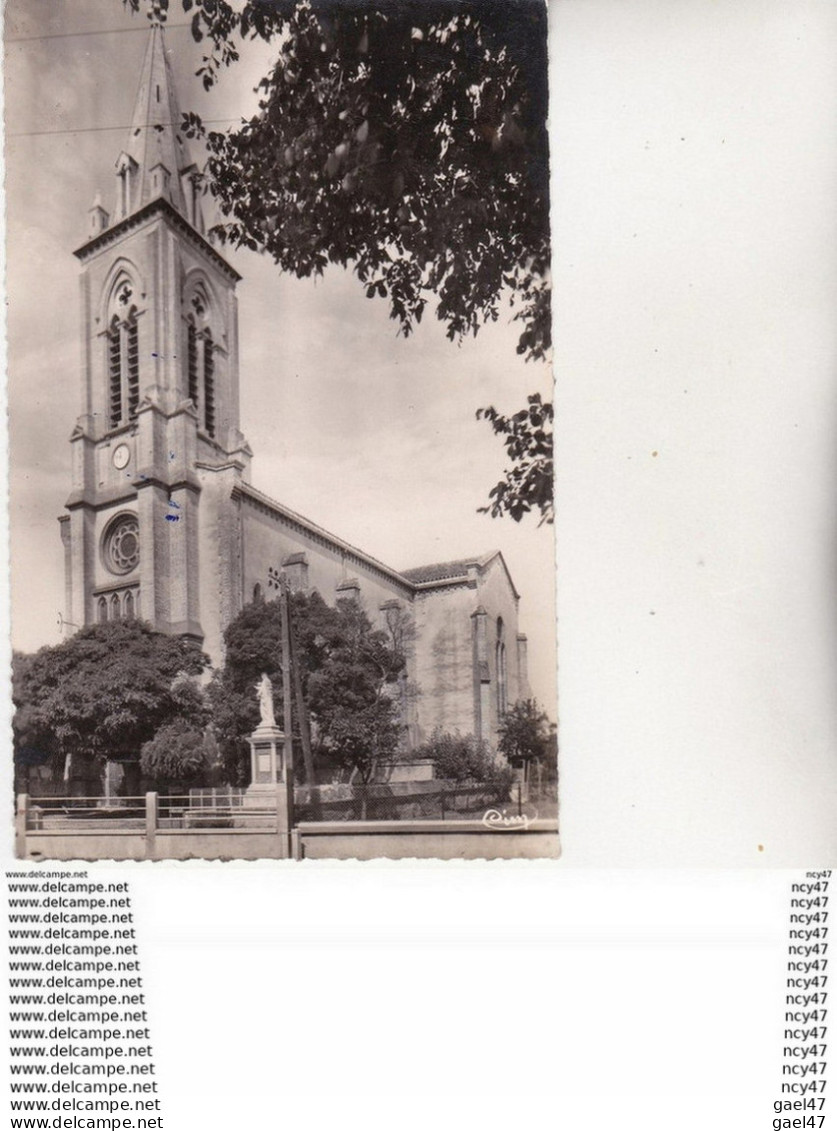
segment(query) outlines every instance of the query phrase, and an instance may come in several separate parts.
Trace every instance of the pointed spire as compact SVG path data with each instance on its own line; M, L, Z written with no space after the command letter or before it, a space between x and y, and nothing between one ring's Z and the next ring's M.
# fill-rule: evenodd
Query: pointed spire
M181 131L181 117L174 83L165 48L162 14L155 4L151 14L152 24L140 78L130 132L126 147L116 164L119 180L117 218L123 219L156 198L163 197L201 231L202 223L191 178L196 172L186 140Z

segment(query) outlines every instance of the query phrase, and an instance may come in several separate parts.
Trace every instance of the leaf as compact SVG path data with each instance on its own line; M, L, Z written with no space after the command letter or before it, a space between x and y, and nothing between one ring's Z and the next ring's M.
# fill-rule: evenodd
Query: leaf
M328 263L353 266L366 293L384 297L402 335L411 332L430 300L449 340L455 342L498 319L501 305L521 327L515 352L528 360L544 360L551 349L549 194L546 62L547 5L542 2L503 4L496 0L423 0L405 5L285 0L251 0L235 5L219 0L197 5L191 0L193 36L210 38L216 47L199 76L209 90L221 65L237 57L234 33L276 37L280 63L264 75L261 113L236 129L208 138L212 191L233 242L271 253L280 269L304 278L321 272ZM502 442L509 467L500 513L514 517L551 506L550 416L544 407L542 419L483 415ZM264 223L267 201L282 240Z

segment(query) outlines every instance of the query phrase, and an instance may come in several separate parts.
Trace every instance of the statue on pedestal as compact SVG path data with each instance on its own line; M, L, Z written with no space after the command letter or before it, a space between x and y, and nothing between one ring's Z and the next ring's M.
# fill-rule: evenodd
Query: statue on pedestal
M276 722L274 714L273 693L272 685L268 675L263 673L255 687L257 694L261 715L259 726L265 726L276 727Z

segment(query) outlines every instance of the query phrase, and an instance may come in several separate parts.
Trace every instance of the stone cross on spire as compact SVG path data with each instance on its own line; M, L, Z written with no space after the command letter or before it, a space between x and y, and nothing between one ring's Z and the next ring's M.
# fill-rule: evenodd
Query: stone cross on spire
M155 26L161 26L165 23L167 3L164 4L163 0L152 0L148 17Z

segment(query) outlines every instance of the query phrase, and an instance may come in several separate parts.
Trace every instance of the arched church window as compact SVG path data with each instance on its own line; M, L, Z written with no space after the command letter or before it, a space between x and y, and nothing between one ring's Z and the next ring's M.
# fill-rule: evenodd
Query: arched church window
M134 599L132 594L129 590L125 595L124 604L124 618L129 620L134 618Z
M132 421L136 418L139 401L139 361L138 328L135 308L133 307L126 328L127 380L128 418Z
M121 613L120 600L118 594L114 593L111 597L111 620L117 620L121 619Z
M133 288L129 281L124 281L116 289L111 306L113 313L108 324L107 341L108 389L109 393L108 414L109 428L115 428L134 420L139 406L139 384L140 374L139 355L138 314L137 307L131 303Z
M187 329L188 343L188 395L197 410L199 404L198 397L198 336L194 320L190 318Z
M109 402L109 424L111 428L118 426L122 420L122 377L121 354L121 333L117 316L113 316L108 333Z
M253 603L259 603L262 599L262 587L260 583L255 583L253 591Z
M502 617L498 617L497 624L496 661L497 683L497 700L498 714L503 715L508 711L507 691L507 666L506 649L504 635L504 626Z
M198 283L187 303L186 325L187 341L187 387L188 395L197 411L199 428L213 439L216 433L216 360L217 346L213 331L210 301L202 284Z
M114 519L106 529L102 546L104 564L110 572L119 575L126 574L137 568L139 561L139 528L137 518L130 514L123 514Z
M106 599L103 597L99 597L97 604L97 618L99 623L106 623L108 619L108 608Z
M214 382L214 346L211 331L207 328L204 344L204 419L206 432L211 437L215 437L215 405Z

